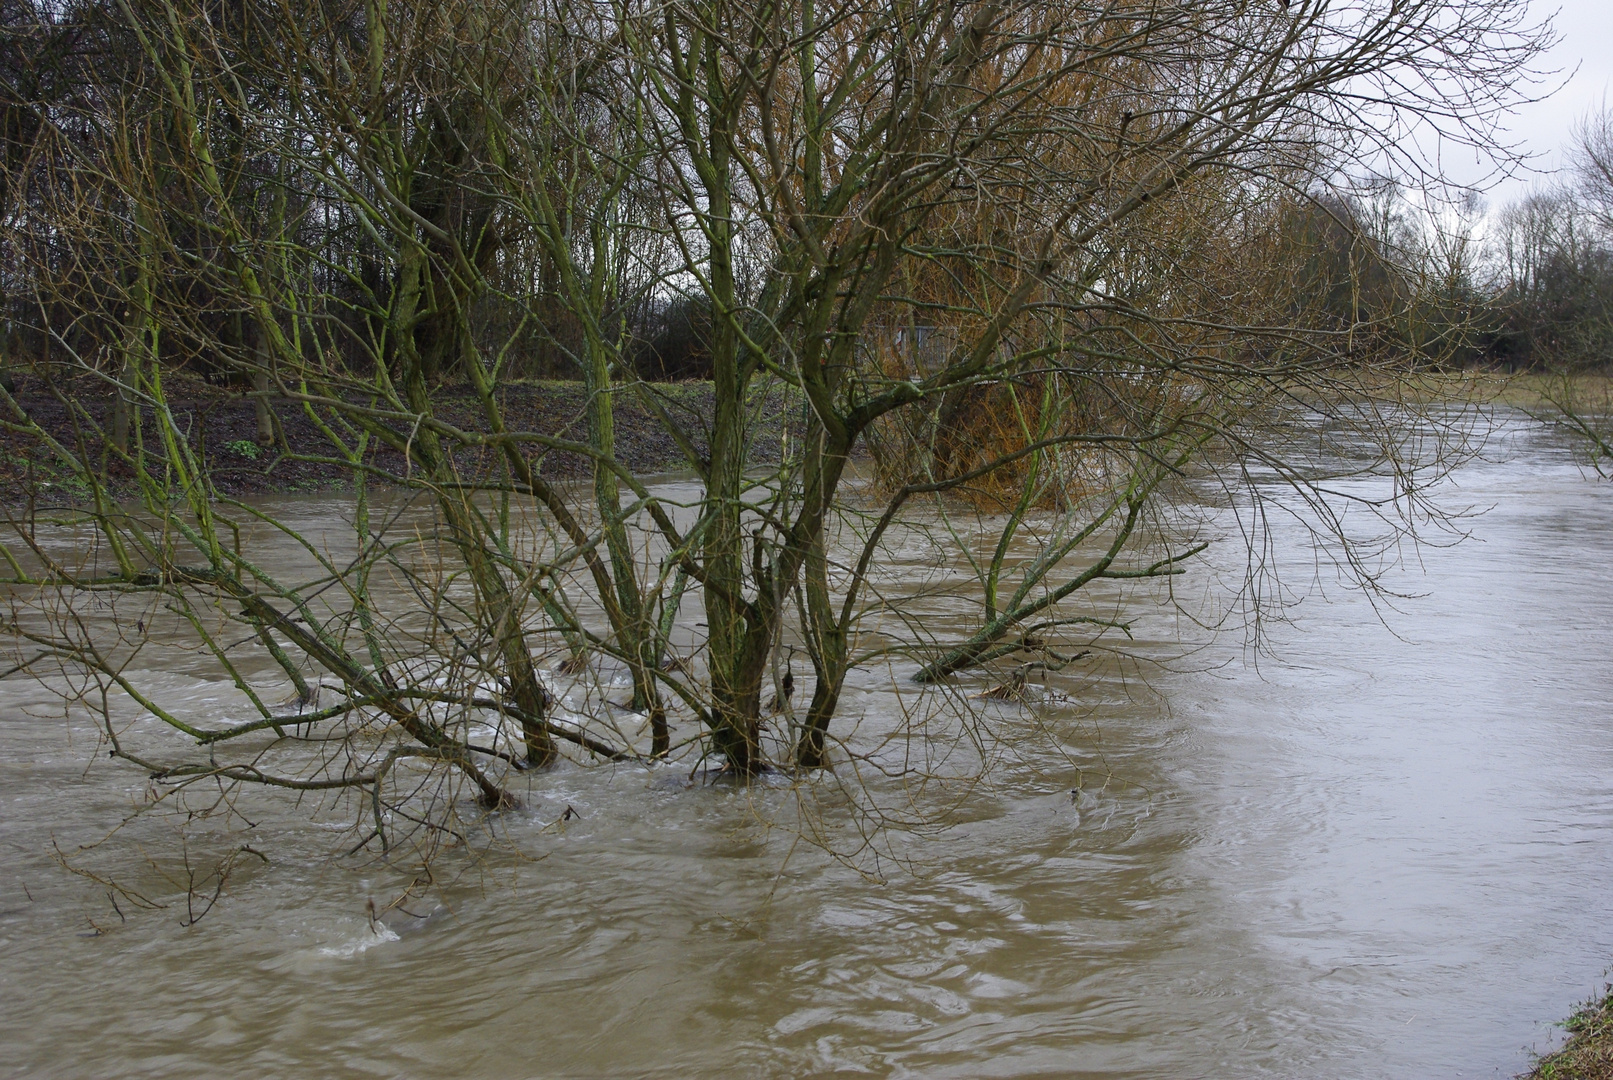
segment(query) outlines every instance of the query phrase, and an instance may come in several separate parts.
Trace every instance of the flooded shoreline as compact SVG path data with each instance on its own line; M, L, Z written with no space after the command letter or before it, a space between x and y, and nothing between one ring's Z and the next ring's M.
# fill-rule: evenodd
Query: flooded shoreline
M1604 634L1613 614L1613 488L1586 481L1562 442L1518 423L1452 477L1454 500L1481 508L1462 543L1407 553L1383 608L1318 571L1301 529L1277 534L1275 556L1306 597L1256 664L1235 634L1188 650L1165 609L1138 613L1139 646L1186 655L1147 676L1095 669L1057 706L1035 712L993 704L995 766L978 786L950 792L948 827L888 834L871 855L839 860L794 837L806 825L850 853L863 842L829 789L696 784L638 764L561 768L527 779L525 808L489 822L499 842L487 858L445 857L435 886L373 922L366 904L387 902L395 883L340 857L339 821L323 832L304 809L244 803L242 831L271 861L244 860L214 909L191 927L178 890L190 858L156 827L113 859L169 907L118 914L102 885L67 874L50 858L113 827L144 789L140 773L95 755L94 728L49 720L50 696L24 682L0 682L0 784L9 804L0 825L0 974L10 1003L0 1026L10 1076L216 1075L220 1064L290 1075L447 1077L760 1075L1341 1077L1513 1075L1558 1038L1551 1025L1596 987L1613 951L1613 671ZM201 708L218 687L180 670L157 680L167 698ZM841 771L894 807L924 802L898 778ZM1238 566L1226 544L1179 588L1207 591ZM891 688L871 679L852 688L864 716L887 707Z

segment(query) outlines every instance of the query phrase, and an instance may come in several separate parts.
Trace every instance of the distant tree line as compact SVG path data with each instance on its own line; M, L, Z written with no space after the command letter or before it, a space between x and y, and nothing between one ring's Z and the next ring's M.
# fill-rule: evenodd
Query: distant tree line
M1282 226L1303 269L1295 294L1310 303L1323 324L1389 337L1413 363L1448 369L1481 368L1559 374L1605 371L1613 362L1613 112L1604 108L1580 123L1567 150L1568 166L1541 189L1485 215L1472 199L1466 205L1417 206L1397 185L1380 181L1342 192L1335 190L1304 203Z
M1569 149L1570 169L1552 185L1496 213L1485 300L1484 357L1504 369L1569 372L1606 369L1613 360L1613 112L1604 109L1581 123Z
M513 67L515 43L466 39L520 24L505 11L452 5L409 12L388 66L416 77L364 87L343 81L341 50L364 47L383 9L358 3L315 4L294 12L236 0L190 7L115 0L3 0L0 20L0 368L60 364L117 375L136 344L154 361L236 381L268 350L260 320L240 302L237 266L242 244L302 281L292 288L324 299L301 328L279 320L301 343L361 371L388 361L402 345L387 314L401 292L414 298L408 337L428 381L460 378L466 349L498 351L505 378L578 378L587 329L560 282L556 261L494 188L512 133L497 128L537 123L535 69ZM623 338L623 357L647 379L709 378L709 309L644 272L652 258L619 267L605 319ZM387 118L407 137L392 151L399 189L357 164L338 144ZM413 267L370 221L371 202L395 198L391 209L422 232L426 255ZM230 73L215 87L210 72L163 41L173 17ZM205 119L206 148L169 91L180 72L191 78L182 92ZM303 124L331 135L277 145L275 137ZM300 20L324 41L285 41L283 27ZM217 190L198 182L211 169Z
M410 336L428 380L457 379L467 348L501 353L504 378L580 378L587 330L553 256L496 190L512 127L532 132L544 93L532 71L509 64L513 47L441 48L468 24L459 8L443 8L440 26L416 15L396 62L415 62L423 74L414 86L379 87L367 114L316 116L312 96L355 91L351 84L315 86L298 50L362 47L377 10L360 3L316 4L324 44L270 41L287 14L228 0L193 12L234 82L218 100L204 103L222 197L241 232L257 245L276 247L326 302L302 340L361 369L387 358L386 312L413 271L399 262L363 207L388 186L361 172L334 183L318 158L343 159L341 145L277 147L258 128L263 117L359 131L387 113L412 125L398 164L409 188L397 210L430 237ZM2 0L0 24L0 372L59 359L115 375L146 320L164 332L146 336L152 360L239 382L265 348L259 321L239 303L214 206L195 200L185 132L161 83L169 76L139 26L168 10L122 0ZM1609 357L1613 295L1613 134L1605 113L1577 133L1573 177L1497 213L1482 251L1467 220L1453 232L1398 200L1395 186L1379 183L1350 194L1330 183L1283 200L1261 199L1253 225L1271 235L1263 255L1286 284L1287 320L1344 333L1349 346L1400 347L1412 364L1521 370L1603 365ZM619 261L604 314L632 374L652 381L710 378L712 307L702 287L668 272L681 257L664 243ZM639 177L616 200L617 213L640 210L638 239L668 235ZM481 64L495 85L466 87L467 64ZM459 274L432 269L449 250L467 262ZM470 4L489 27L509 14ZM279 77L275 57L301 66L298 76ZM567 65L564 40L545 45ZM137 173L151 198L129 190ZM598 116L609 106L590 89Z

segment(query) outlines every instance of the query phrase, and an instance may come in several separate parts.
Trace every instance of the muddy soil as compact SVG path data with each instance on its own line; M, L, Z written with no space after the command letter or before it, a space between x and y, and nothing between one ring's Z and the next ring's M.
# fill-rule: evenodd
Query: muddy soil
M169 397L175 416L204 460L216 488L229 496L338 490L352 486L352 469L330 454L330 440L304 408L287 402L276 404L277 436L271 446L258 446L254 401L240 392L196 380ZM506 428L577 441L586 441L586 392L581 382L514 382L499 391ZM52 437L69 447L84 447L93 461L103 459L98 429L109 422L111 398L86 387L58 395L21 379L16 400ZM674 438L632 390L619 392L615 412L618 457L633 472L647 474L689 468ZM0 502L58 491L71 495L75 482L33 435L13 430L0 431ZM651 390L670 416L686 429L697 451L704 454L714 402L712 386L705 382L653 384ZM754 457L757 464L778 460L785 428L799 425L799 405L777 390L755 403ZM469 432L488 430L480 405L469 389L446 386L437 391L438 418ZM525 451L545 479L570 479L589 475L588 460L584 455L532 445ZM488 449L465 449L456 456L467 479L495 475L500 456ZM398 452L386 448L372 453L368 463L397 477L407 476L410 463ZM115 489L119 487L118 462L104 466Z

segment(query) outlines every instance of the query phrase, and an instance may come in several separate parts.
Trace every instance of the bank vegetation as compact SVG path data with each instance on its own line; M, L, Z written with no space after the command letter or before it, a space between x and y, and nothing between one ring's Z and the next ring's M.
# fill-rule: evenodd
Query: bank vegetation
M1558 1050L1541 1058L1523 1080L1607 1080L1613 1076L1613 988L1609 988L1600 1000L1593 998L1582 1005L1563 1025L1568 1034L1568 1041Z

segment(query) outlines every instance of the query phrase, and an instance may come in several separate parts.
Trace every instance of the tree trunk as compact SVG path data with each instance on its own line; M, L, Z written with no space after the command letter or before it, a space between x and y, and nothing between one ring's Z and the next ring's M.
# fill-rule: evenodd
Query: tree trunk
M794 749L795 762L799 767L816 769L828 766L826 742L828 726L836 711L846 672L847 636L834 611L827 581L827 559L821 534L814 542L806 560L805 581L810 640L809 651L816 675L814 692Z
M138 238L138 252L134 286L129 301L122 360L112 412L110 442L116 449L126 455L130 452L132 415L137 406L136 395L140 371L155 360L158 332L154 315L154 240L151 233L150 210L142 203L136 202L134 215Z
M652 735L652 754L664 753L671 744L667 719L653 670L659 658L660 648L649 624L625 522L621 518L620 478L602 459L594 463L594 490L622 622L615 628L619 648L627 663L633 680L632 709L648 714ZM609 460L614 460L614 404L609 351L594 333L590 333L585 370L590 444Z
M267 396L270 385L269 375L266 370L259 369L253 376L253 388L255 392L256 442L265 447L272 445L274 441L274 430L273 415ZM262 358L260 351L260 363Z

